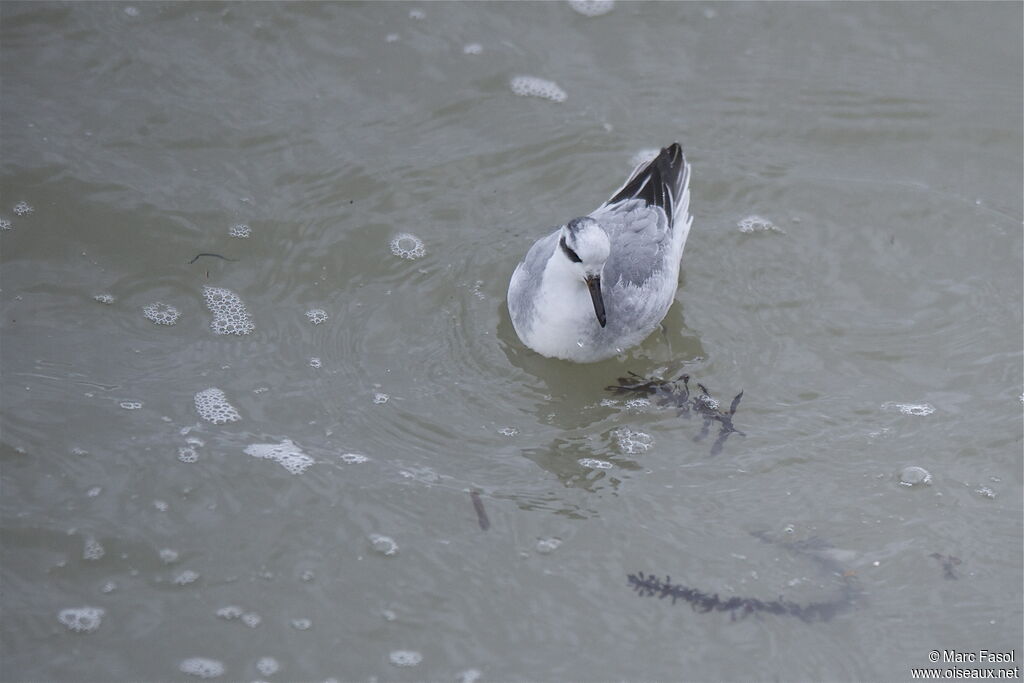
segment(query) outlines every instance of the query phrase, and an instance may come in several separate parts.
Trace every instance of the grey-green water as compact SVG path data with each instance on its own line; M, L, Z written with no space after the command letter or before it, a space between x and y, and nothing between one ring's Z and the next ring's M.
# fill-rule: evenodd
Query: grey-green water
M619 4L607 15L586 18L566 4L4 4L0 8L0 190L2 297L0 679L106 681L191 679L178 667L196 656L220 661L224 680L481 680L908 680L932 650L1009 651L1022 658L1022 4ZM516 339L503 303L509 275L531 242L556 224L597 207L625 178L635 153L680 140L693 167L693 226L666 329L618 359L583 367L537 357ZM696 420L613 396L603 388L628 371L670 377L686 371L724 402L744 389L733 434L715 457ZM625 576L650 571L710 593L804 603L833 599L845 580L858 588L851 607L823 624L758 613L742 619L634 595ZM215 336L202 287L227 287L242 299L256 327L249 336ZM301 475L245 452L246 447L289 440L314 462ZM220 388L242 419L216 426L198 416L193 396L210 387ZM792 541L825 540L846 579L752 532ZM518 74L554 80L568 95L562 103L514 95L508 83ZM58 614L85 605L104 610L98 629L73 633ZM427 255L411 261L392 255L388 242L403 231L422 238ZM181 311L173 326L150 323L142 307L160 301ZM928 469L931 484L900 485L905 466ZM478 491L491 525L481 530L468 490ZM755 215L775 227L746 233L738 226ZM960 559L950 579L934 554ZM419 653L417 666L399 667L400 650ZM216 612L235 605L249 617L228 620ZM612 463L609 470L581 466L585 457ZM316 326L304 314L314 308L329 316ZM228 234L239 223L251 227L248 239Z

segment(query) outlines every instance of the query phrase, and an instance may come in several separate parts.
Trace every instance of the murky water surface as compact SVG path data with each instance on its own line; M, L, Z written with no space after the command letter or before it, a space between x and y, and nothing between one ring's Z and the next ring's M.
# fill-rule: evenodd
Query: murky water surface
M3 680L388 680L904 680L936 650L1022 652L1022 6L1018 4L621 4L612 7L548 4L19 4L0 5L2 332L2 615L0 659ZM680 289L662 332L612 361L582 367L537 357L516 340L504 304L509 274L531 243L553 226L596 207L624 180L637 153L681 140L693 167L693 226L683 263ZM724 406L743 389L733 433L712 457L717 431L647 396L613 395L604 388L629 373L671 379L686 372ZM839 604L828 621L718 607L734 596L744 604ZM642 571L691 590L675 603L636 595L626 576Z

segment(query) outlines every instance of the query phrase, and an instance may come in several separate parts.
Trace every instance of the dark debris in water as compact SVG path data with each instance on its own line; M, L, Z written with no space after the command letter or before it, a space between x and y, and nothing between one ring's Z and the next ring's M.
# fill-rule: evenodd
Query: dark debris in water
M962 562L960 558L951 555L947 556L936 552L931 554L930 556L938 561L941 565L944 571L944 578L951 580L956 580L959 578L953 569Z
M677 416L689 418L693 415L699 416L703 421L701 431L693 440L700 441L707 437L713 422L719 423L720 427L718 435L711 448L711 456L720 453L729 435L735 433L745 437L745 433L735 428L733 419L743 394L742 390L733 399L727 411L721 409L719 401L711 396L706 387L700 383L696 383L700 393L691 390L689 385L690 377L687 373L674 380L648 379L629 371L629 376L618 378L618 384L606 387L617 395L632 394L652 397L657 405L676 407Z
M647 576L642 572L627 575L629 583L635 592L642 597L656 596L660 599L670 598L673 604L680 600L689 603L694 610L700 613L706 613L714 611L730 613L733 620L755 613L762 613L795 617L805 622L827 621L852 605L851 601L847 595L837 599L800 604L780 597L774 600L766 601L755 598L734 596L722 599L717 593L711 594L680 584L673 584L669 575L663 580L652 574Z

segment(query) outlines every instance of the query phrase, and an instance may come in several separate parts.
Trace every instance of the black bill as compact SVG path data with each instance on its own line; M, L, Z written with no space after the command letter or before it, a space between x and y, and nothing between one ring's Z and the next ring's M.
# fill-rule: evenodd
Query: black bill
M593 301L594 308L597 319L602 328L606 326L606 317L605 310L601 288L601 279L599 275L597 276L588 276L585 280Z

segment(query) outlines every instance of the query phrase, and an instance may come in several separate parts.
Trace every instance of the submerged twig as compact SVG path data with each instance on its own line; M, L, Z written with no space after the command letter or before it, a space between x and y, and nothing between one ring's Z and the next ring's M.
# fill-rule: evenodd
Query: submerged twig
M637 394L654 397L658 406L675 406L678 416L690 418L691 413L699 415L702 419L701 431L693 440L700 441L707 437L713 422L717 422L721 425L718 436L711 448L711 456L720 453L729 435L735 432L745 437L745 433L735 428L733 419L743 394L742 390L734 397L727 411L720 410L718 400L713 398L707 388L701 383L696 383L701 393L694 396L691 392L689 385L690 376L684 373L675 380L647 379L630 371L627 377L618 378L618 385L611 385L606 388L618 395L629 394Z

